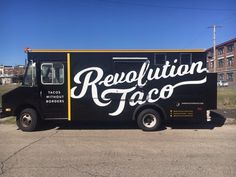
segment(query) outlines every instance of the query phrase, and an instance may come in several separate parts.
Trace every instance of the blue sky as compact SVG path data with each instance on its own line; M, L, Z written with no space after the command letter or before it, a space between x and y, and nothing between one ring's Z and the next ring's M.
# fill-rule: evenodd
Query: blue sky
M212 44L212 29L207 28L213 24L222 25L222 27L217 29L217 44L236 37L236 0L199 0L195 1L187 0L89 0L6 0L0 0L0 64L8 65L23 64L26 57L23 51L24 48L29 47L33 49L162 49L209 48Z

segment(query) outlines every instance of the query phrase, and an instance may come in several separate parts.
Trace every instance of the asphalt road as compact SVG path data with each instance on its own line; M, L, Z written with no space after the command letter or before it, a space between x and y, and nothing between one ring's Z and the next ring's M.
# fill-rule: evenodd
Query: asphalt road
M0 177L11 177L76 177L80 176L89 177L124 177L129 176L134 177L138 176L143 177L155 177L159 176L164 177L200 177L204 176L211 177L236 177L236 125L224 125L220 127L196 127L188 126L176 128L167 127L165 130L156 132L144 132L134 127L127 128L110 126L107 130L98 126L97 129L91 128L79 128L57 127L47 128L42 131L32 132L23 132L17 129L15 125L8 125L0 124L0 158L1 164Z

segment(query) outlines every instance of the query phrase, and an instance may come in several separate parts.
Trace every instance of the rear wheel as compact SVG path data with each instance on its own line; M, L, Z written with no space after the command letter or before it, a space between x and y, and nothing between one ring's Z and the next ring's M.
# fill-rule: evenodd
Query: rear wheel
M31 108L27 108L23 110L22 110L19 116L17 116L17 120L16 121L18 127L23 131L32 131L36 130L36 128L38 124L38 118L37 114L35 110Z
M160 129L162 122L162 120L159 113L156 111L152 109L146 109L142 111L141 111L138 116L137 119L137 123L139 127L140 128L145 131L154 131Z

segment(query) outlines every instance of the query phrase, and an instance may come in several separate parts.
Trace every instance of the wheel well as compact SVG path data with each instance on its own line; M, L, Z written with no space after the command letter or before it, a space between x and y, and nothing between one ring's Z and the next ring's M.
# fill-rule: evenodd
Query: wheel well
M166 118L166 114L164 110L165 109L163 109L160 107L156 105L152 104L148 105L150 104L146 105L144 105L140 107L137 108L134 112L133 116L133 120L136 120L140 112L141 112L146 109L152 109L158 112L163 120L163 122Z
M35 110L39 118L41 118L41 117L38 111L34 106L27 104L26 105L22 105L17 108L14 112L14 114L17 118L18 117L22 110L27 109L25 108L30 108Z

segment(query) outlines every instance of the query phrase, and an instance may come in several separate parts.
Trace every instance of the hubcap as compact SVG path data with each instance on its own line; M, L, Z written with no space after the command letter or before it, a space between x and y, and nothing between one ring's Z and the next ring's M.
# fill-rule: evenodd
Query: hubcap
M143 118L143 125L148 128L151 128L155 126L157 122L156 116L152 114L146 114Z
M21 123L23 127L29 127L32 121L32 118L30 114L26 113L27 114L22 115L21 119Z

